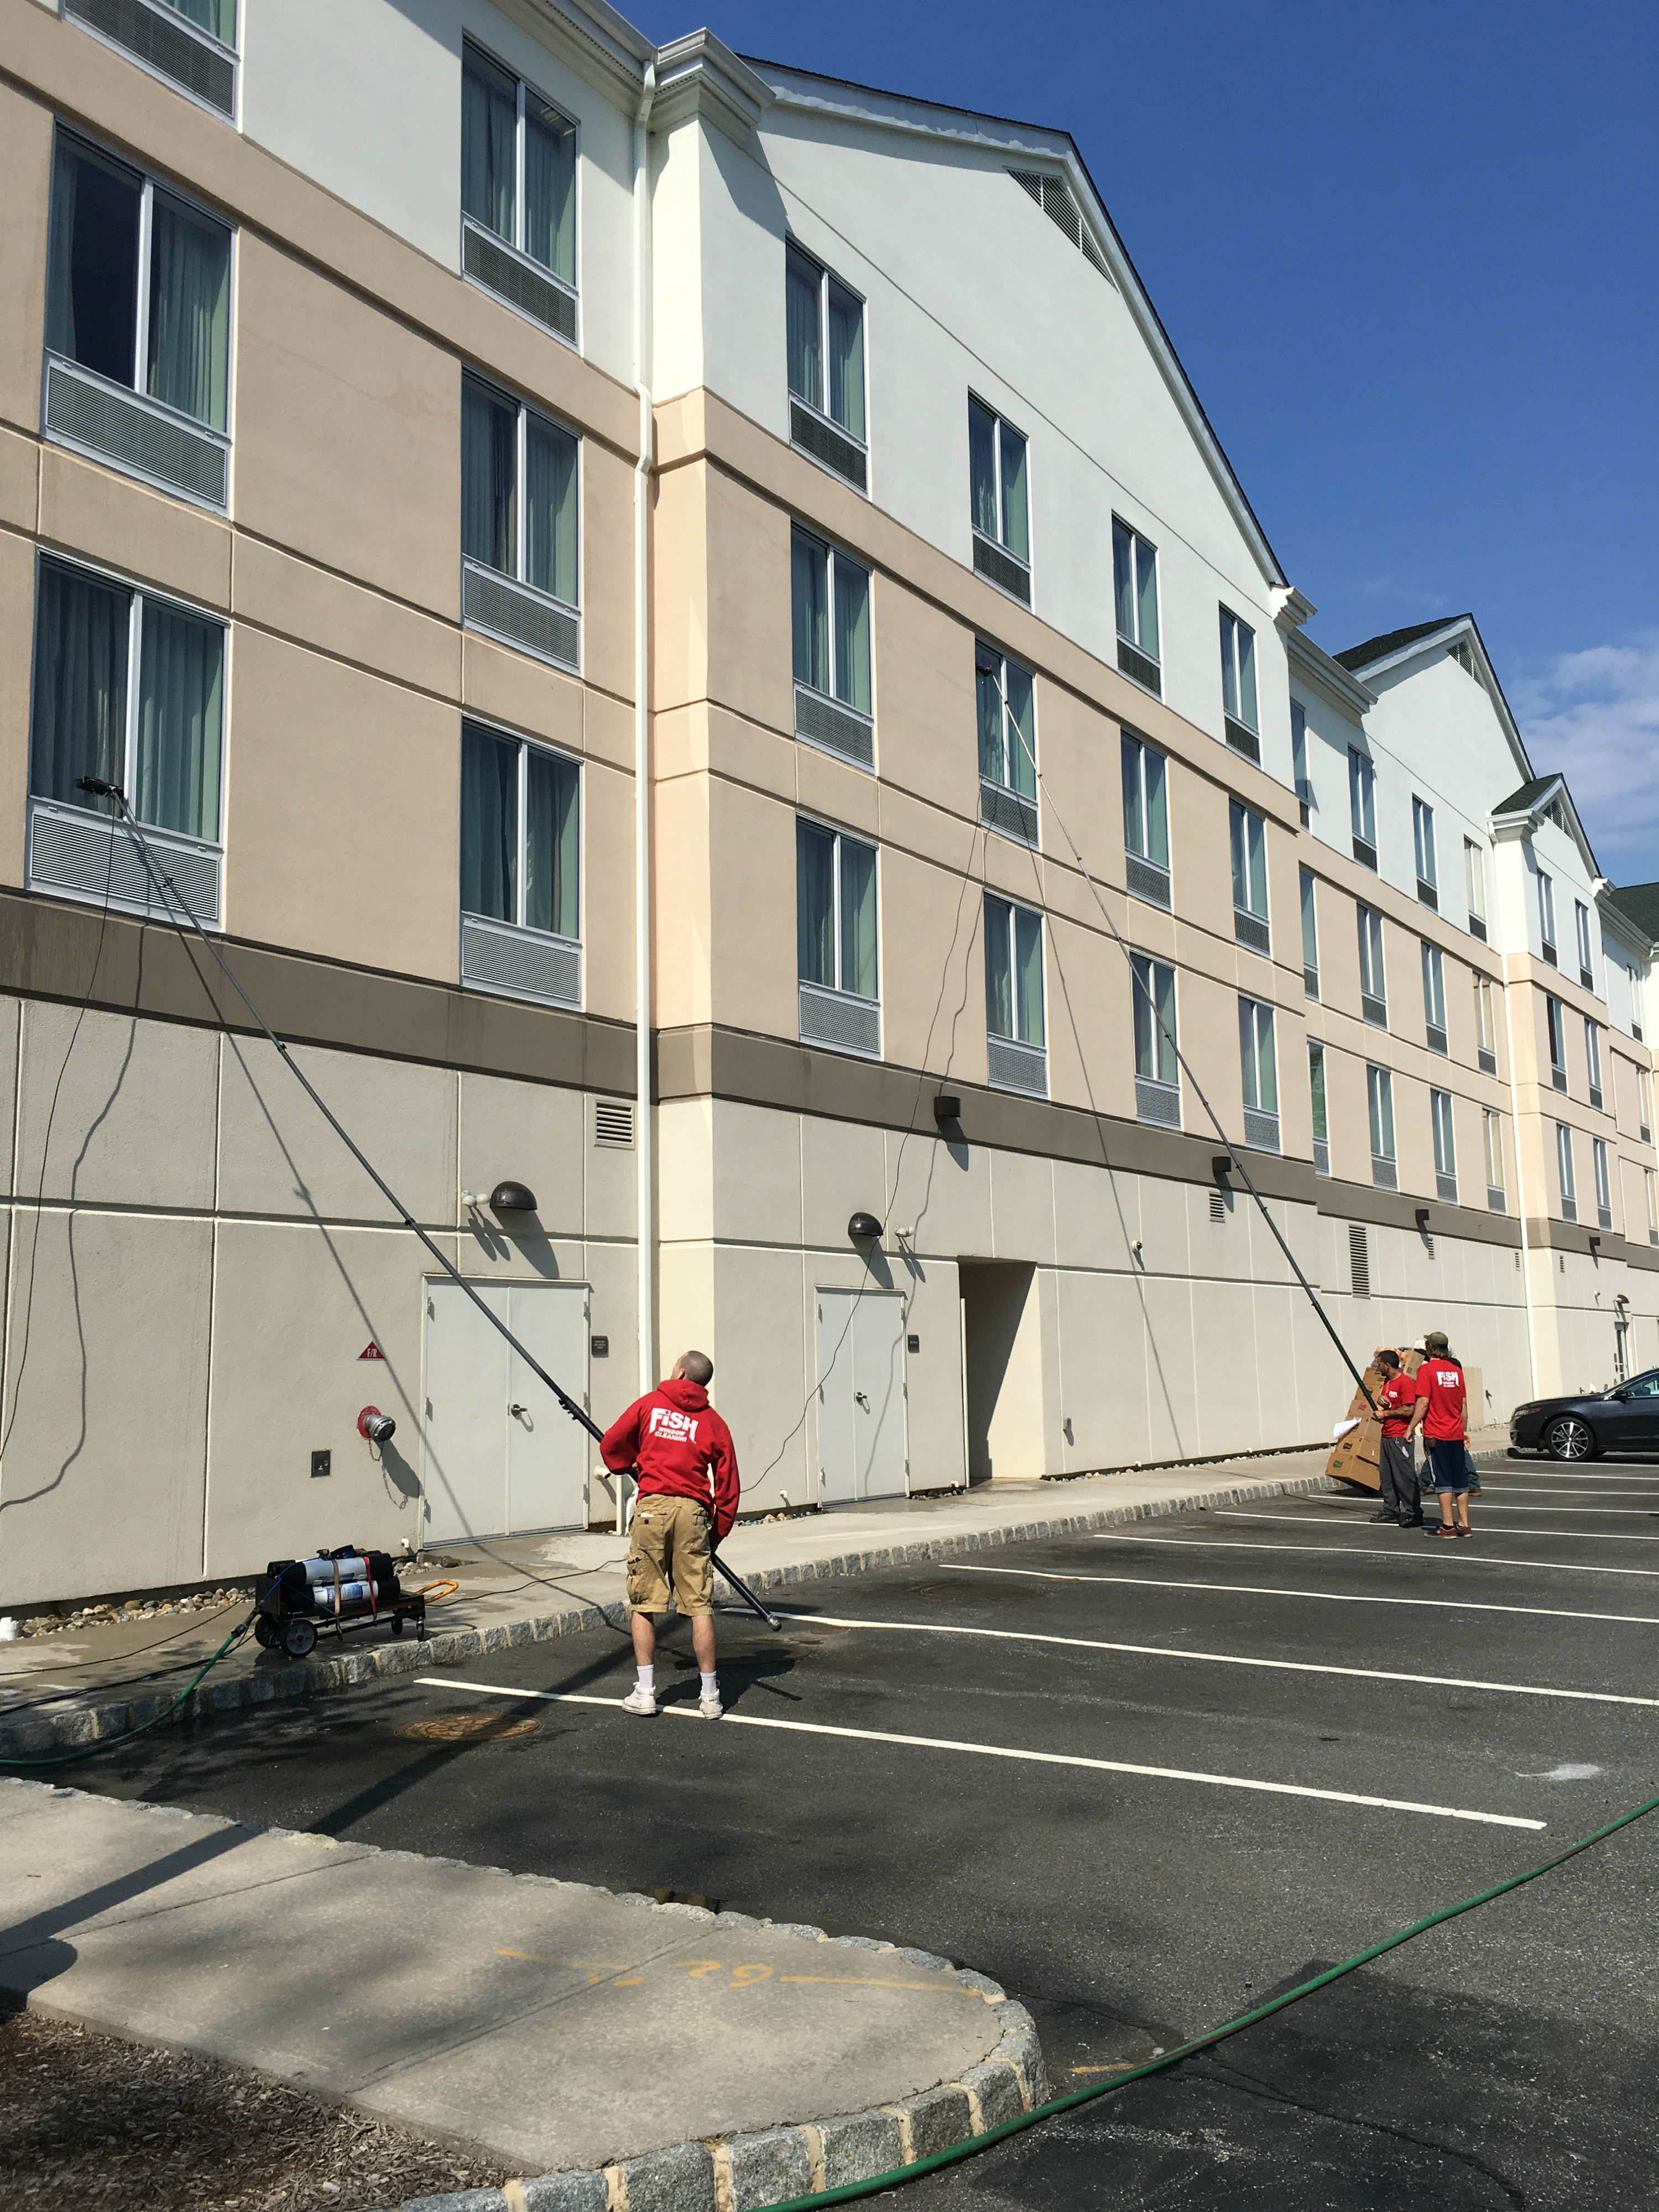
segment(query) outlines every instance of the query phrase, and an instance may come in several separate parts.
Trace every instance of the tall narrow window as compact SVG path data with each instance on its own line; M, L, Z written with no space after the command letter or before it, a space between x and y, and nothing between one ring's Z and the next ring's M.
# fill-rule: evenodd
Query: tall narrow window
M1159 750L1125 731L1121 737L1121 778L1127 888L1131 894L1167 909L1171 902L1166 758Z
M989 894L985 897L986 990L990 1079L994 1085L1047 1095L1044 1009L1042 920L1036 913Z
M1115 599L1120 669L1161 696L1161 678L1156 549L1143 536L1116 517L1113 519Z
M1540 867L1537 874L1538 903L1542 956L1553 965L1557 963L1555 914L1553 877Z
M1444 1055L1448 1051L1443 957L1439 949L1425 940L1420 946L1426 1039L1430 1049Z
M1293 701L1291 708L1291 717L1293 779L1299 805L1300 822L1303 827L1309 827L1314 799L1313 787L1309 775L1305 709L1300 703Z
M1644 1041L1642 983L1641 973L1633 964L1626 967L1627 988L1631 1013L1631 1032L1635 1041Z
M796 735L869 768L873 766L869 576L863 566L797 526L792 532L792 622Z
M1559 1178L1562 1217L1568 1221L1577 1221L1575 1179L1571 1134L1568 1125L1557 1122L1556 1130Z
M786 331L792 442L864 491L867 486L863 301L792 240L786 247Z
M575 337L576 264L576 146L574 125L529 87L467 41L463 47L461 187L465 274L568 341Z
M1030 672L981 641L975 647L976 711L981 789L981 819L986 825L1033 846L1038 839L1033 680Z
M1303 867L1299 872L1301 922L1304 969L1304 993L1309 999L1317 1000L1320 994L1316 880L1310 870Z
M1651 1078L1648 1070L1638 1068L1638 1126L1641 1142L1650 1142L1653 1121Z
M461 845L462 969L464 981L486 988L572 1005L580 1002L580 767L568 757L471 722L462 724Z
M46 310L46 431L49 436L202 503L223 507L228 489L231 231L228 226L60 130L54 154Z
M1652 1168L1644 1169L1644 1179L1649 1242L1659 1245L1659 1182Z
M1413 841L1418 896L1419 901L1437 911L1437 865L1435 842L1433 808L1415 794L1413 799Z
M1487 978L1477 975L1474 980L1474 1004L1479 1066L1482 1073L1495 1075L1497 1072L1495 1013L1492 985Z
M878 961L876 852L872 846L840 830L797 817L798 961L800 1034L803 1041L878 1057L880 1048Z
M1266 1004L1241 996L1237 1003L1245 1143L1255 1148L1276 1152L1280 1146L1273 1007Z
M1387 1027L1386 988L1383 957L1383 933L1382 915L1364 904L1356 907L1362 1012L1364 1020L1380 1027Z
M1595 979L1592 959L1592 943L1589 911L1583 902L1575 900L1575 928L1581 985L1587 989L1595 989Z
M1139 1120L1169 1127L1180 1127L1181 1119L1176 1020L1176 1010L1175 969L1170 965L1139 954L1131 958L1133 1031L1136 1079L1136 1109Z
M1583 1024L1589 1103L1594 1109L1601 1109L1603 1103L1601 1058L1598 1026L1594 1021L1586 1018Z
M1352 746L1348 754L1351 810L1351 827L1353 854L1361 863L1375 871L1377 866L1375 804L1375 770L1370 757Z
M1452 1099L1449 1091L1431 1088L1430 1095L1432 1140L1437 1195L1443 1202L1456 1203L1457 1194Z
M1565 1044L1565 1014L1561 1001L1553 996L1546 996L1547 1030L1553 1085L1558 1091L1565 1092L1568 1089Z
M1326 1079L1325 1047L1322 1042L1310 1041L1307 1049L1313 1145L1314 1166L1316 1173L1328 1175L1330 1171Z
M1029 605L1031 594L1026 437L971 394L969 399L970 504L975 570Z
M1235 799L1230 804L1230 834L1236 941L1266 956L1271 948L1268 917L1264 819L1261 815Z
M1467 904L1470 933L1484 941L1487 935L1484 857L1482 847L1467 837L1463 842Z
M1391 1073L1388 1069L1367 1064L1367 1092L1373 1179L1375 1185L1389 1188L1397 1188Z
M1608 1157L1606 1142L1598 1137L1591 1139L1593 1172L1599 1228L1605 1231L1612 1230L1613 1223Z
M1219 631L1224 726L1226 741L1255 762L1260 760L1259 722L1254 630L1224 606L1219 609Z
M1500 1119L1495 1110L1482 1109L1484 1155L1487 1182L1487 1198L1489 1211L1504 1212L1504 1177Z
M568 431L503 392L470 376L463 379L462 436L462 500L463 601L465 620L544 659L574 668L580 656L578 607L578 440Z

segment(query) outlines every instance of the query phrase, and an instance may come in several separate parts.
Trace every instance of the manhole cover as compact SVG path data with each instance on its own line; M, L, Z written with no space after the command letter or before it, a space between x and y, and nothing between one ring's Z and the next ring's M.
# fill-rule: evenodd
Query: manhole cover
M525 1737L539 1732L542 1723L538 1717L517 1718L506 1712L468 1711L434 1717L401 1726L395 1732L403 1738L445 1743L486 1742Z

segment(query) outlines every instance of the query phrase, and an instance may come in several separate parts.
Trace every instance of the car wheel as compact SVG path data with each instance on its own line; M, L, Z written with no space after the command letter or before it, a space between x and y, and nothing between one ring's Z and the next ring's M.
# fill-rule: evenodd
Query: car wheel
M1587 1424L1575 1416L1564 1416L1551 1423L1545 1432L1544 1443L1553 1457L1560 1462L1578 1462L1593 1455L1595 1449L1594 1437Z

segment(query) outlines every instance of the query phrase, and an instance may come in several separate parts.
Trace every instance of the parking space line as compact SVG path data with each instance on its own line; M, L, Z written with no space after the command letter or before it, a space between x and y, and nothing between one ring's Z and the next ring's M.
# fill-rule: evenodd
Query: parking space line
M1500 1511L1553 1512L1561 1514L1585 1513L1602 1516L1624 1517L1656 1517L1651 1508L1612 1507L1581 1504L1577 1500L1558 1504L1508 1503L1499 1498L1481 1497L1481 1512Z
M989 1758L1191 1783L1255 1793L1283 1796L1540 1832L1548 1824L1528 1818L1297 1784L1062 1753L727 1711L716 1726L743 1726L887 1744L908 1748L933 1749ZM621 1711L623 1700L586 1693L546 1692L423 1674L413 1678L412 1686L547 1702L574 1703ZM701 1720L695 1706L677 1704L662 1708L663 1716Z
M1322 1591L1152 1577L995 1567L948 1561L933 1563L945 1571L959 1573L1013 1576L1026 1578L1119 1585L1154 1589L1176 1589L1294 1598L1346 1604L1393 1606L1493 1613L1659 1626L1659 1616L1627 1616L1587 1611L1503 1605L1469 1599L1439 1599Z
M1653 1542L1659 1540L1659 1531L1653 1536L1628 1532L1596 1532L1520 1528L1508 1533L1512 1537L1529 1536L1567 1538L1572 1540L1619 1540ZM1249 1511L1240 1509L1212 1508L1216 1518L1242 1518L1256 1522L1288 1522L1308 1526L1308 1516L1304 1514L1275 1514Z
M1016 1641L1224 1665L1446 1687L1460 1687L1501 1693L1553 1698L1653 1708L1659 1707L1659 1698L1541 1686L1410 1673L1397 1669L1370 1668L1142 1645L1131 1643L952 1624L927 1624L827 1615L785 1613L781 1618L824 1626L880 1632L951 1635Z
M1265 1543L1253 1540L1212 1540L1123 1535L1119 1530L1095 1532L1095 1540L1190 1548L1258 1549L1282 1553L1297 1551L1331 1556L1347 1555L1402 1564L1433 1557L1447 1562L1459 1559L1470 1565L1506 1565L1531 1571L1604 1574L1659 1579L1659 1571L1575 1563L1516 1559L1479 1552L1446 1553L1412 1548L1409 1552L1376 1546L1357 1547L1333 1544Z

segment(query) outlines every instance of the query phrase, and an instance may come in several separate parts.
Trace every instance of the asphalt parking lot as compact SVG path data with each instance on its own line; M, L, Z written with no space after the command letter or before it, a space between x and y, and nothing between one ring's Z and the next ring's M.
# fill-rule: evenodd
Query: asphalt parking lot
M1572 1468L1511 1461L1487 1471L1473 1541L1451 1544L1370 1523L1370 1502L1347 1496L1272 1500L997 1553L995 1565L938 1565L809 1588L777 1636L744 1617L721 1617L725 1722L701 1722L688 1636L677 1626L659 1652L670 1708L650 1722L614 1710L633 1678L625 1638L612 1630L488 1656L436 1676L149 1740L68 1778L94 1788L621 1888L647 1887L930 1948L994 1974L1036 2014L1057 2087L1083 2087L1239 2012L1429 1912L1530 1866L1659 1790L1659 1464L1620 1460ZM1140 2083L913 2188L914 2202L945 2207L1392 2208L1650 2205L1659 2137L1651 2092L1659 2036L1653 1967L1659 1814L1533 1886L1434 1932L1172 2074Z

